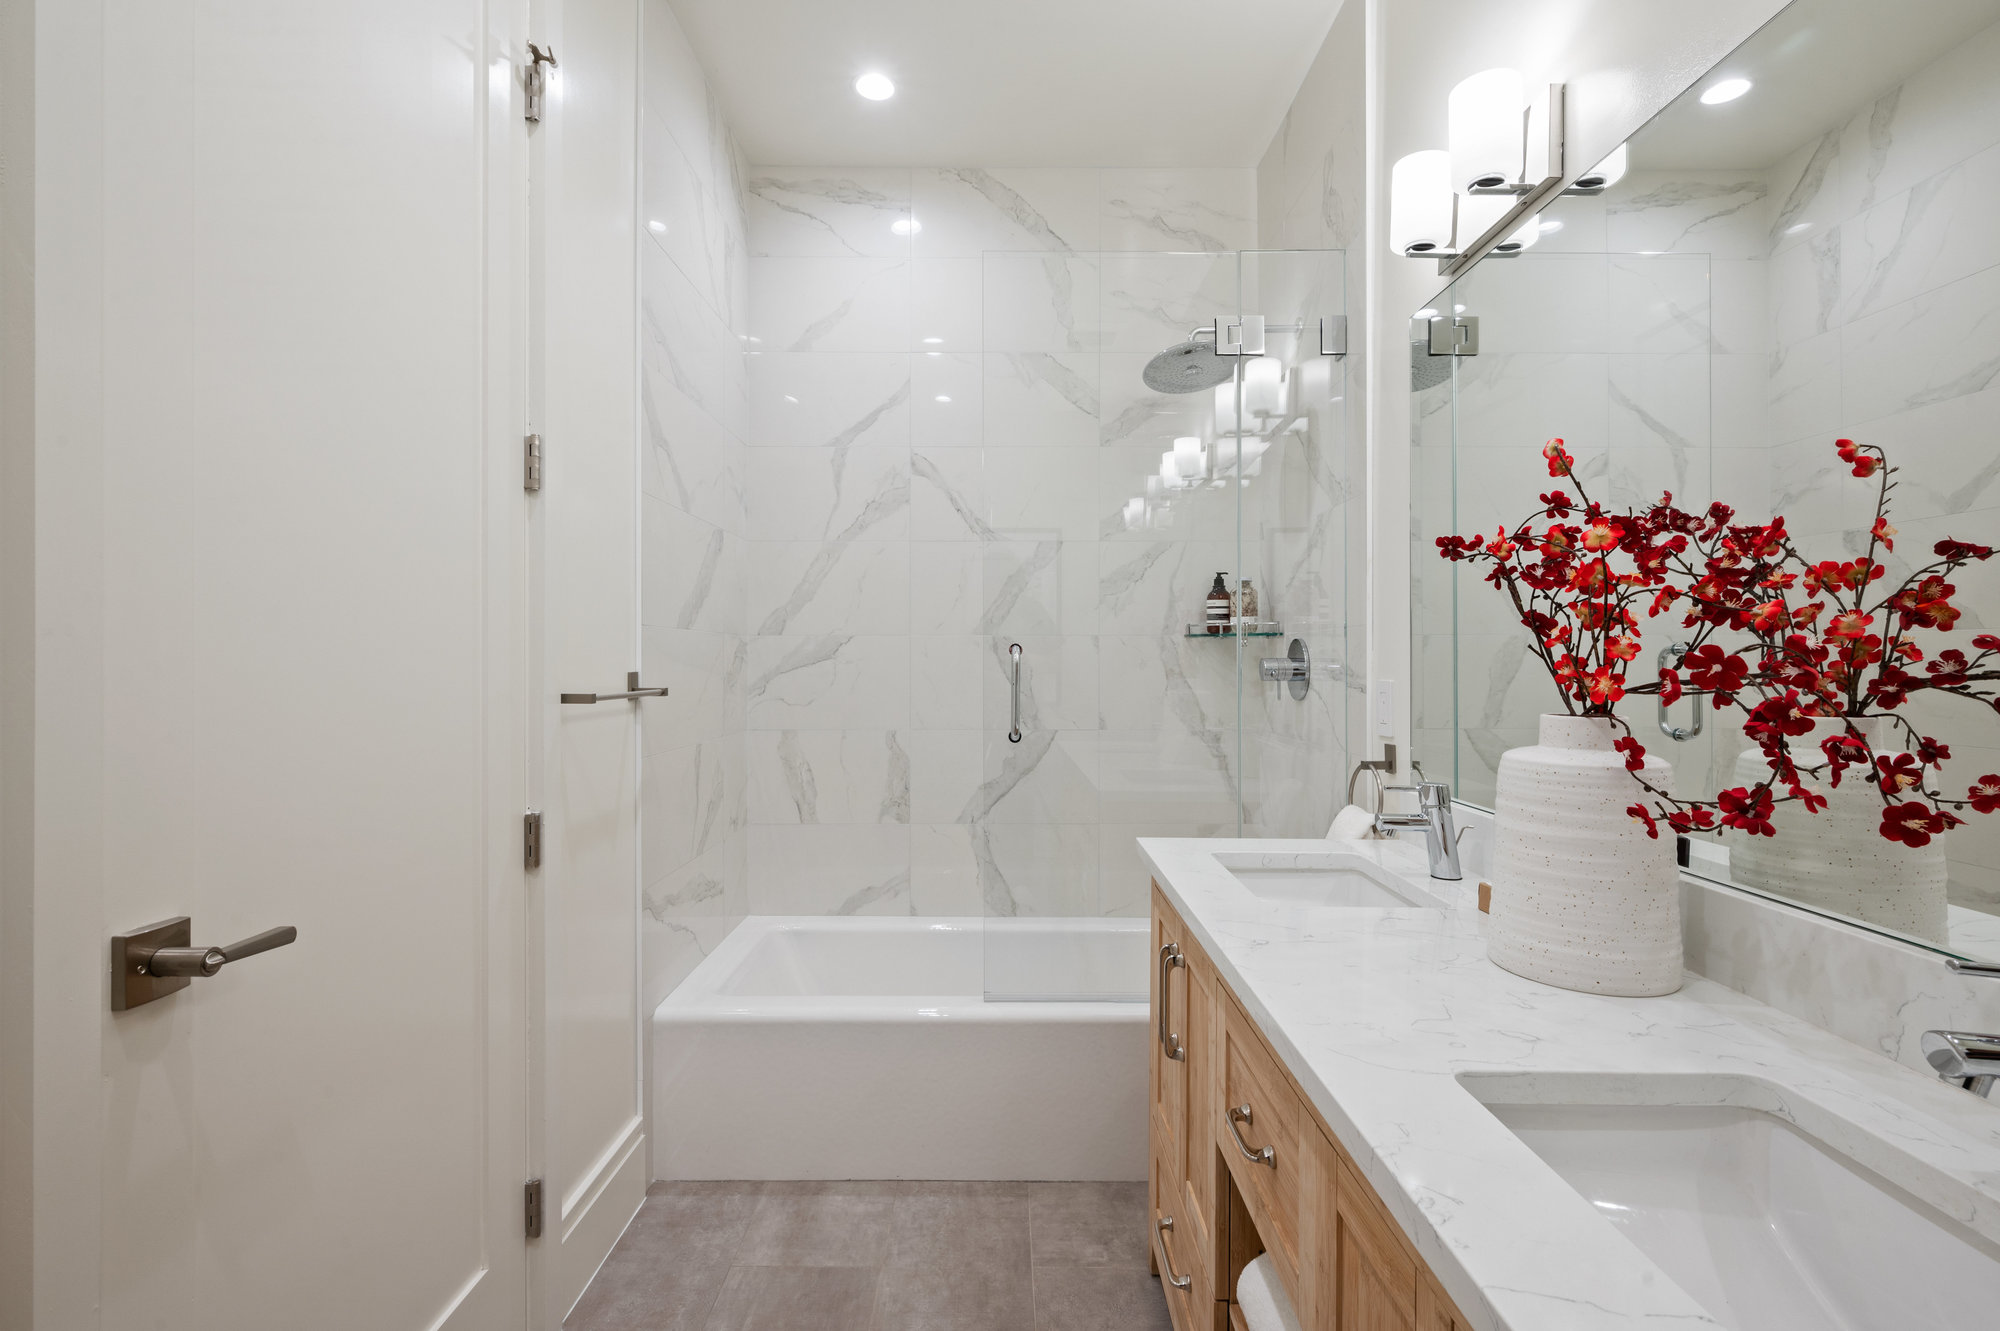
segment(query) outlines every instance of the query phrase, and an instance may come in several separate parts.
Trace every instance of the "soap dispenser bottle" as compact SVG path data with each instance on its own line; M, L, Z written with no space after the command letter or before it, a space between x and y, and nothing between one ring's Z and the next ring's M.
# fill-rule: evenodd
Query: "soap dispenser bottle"
M1234 613L1233 599L1226 587L1224 572L1217 572L1213 586L1206 600L1206 628L1209 635L1219 635L1229 629Z

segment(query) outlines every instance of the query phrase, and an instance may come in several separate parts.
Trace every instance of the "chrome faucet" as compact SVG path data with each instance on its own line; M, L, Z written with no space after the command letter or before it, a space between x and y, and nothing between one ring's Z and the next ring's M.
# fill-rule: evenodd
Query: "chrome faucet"
M1418 797L1419 811L1413 814L1388 814L1380 811L1379 804L1374 823L1376 834L1386 836L1402 828L1420 828L1424 830L1430 877L1445 881L1458 881L1462 877L1458 852L1458 837L1452 820L1450 787L1445 783L1420 780L1415 786L1384 787L1381 794L1386 795L1391 792L1414 792Z
M2000 1035L1938 1030L1927 1030L1921 1035L1920 1048L1929 1064L1942 1080L1955 1083L1982 1097L1991 1098L1994 1085L2000 1078Z

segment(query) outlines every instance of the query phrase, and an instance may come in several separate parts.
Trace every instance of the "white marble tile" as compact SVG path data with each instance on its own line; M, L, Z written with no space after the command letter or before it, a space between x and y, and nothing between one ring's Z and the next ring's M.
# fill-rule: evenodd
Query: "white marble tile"
M1658 256L1617 256L1608 263L1608 335L1605 348L1612 353L1654 353L1707 352L1711 346L1708 260L1704 257Z
M645 752L659 752L742 729L747 682L748 646L742 635L676 629L663 626L642 626L641 674L647 680L660 679L671 694L649 701L640 711Z
M1869 206L2000 143L2000 23L1960 43L1891 92L1857 112L1845 130L1844 151L1855 179L1851 188L1854 208Z
M985 518L994 530L1013 539L1084 541L1095 539L1098 527L1096 505L1097 461L1091 452L1075 448L990 448L984 451Z
M646 755L641 794L644 881L652 884L718 848L746 825L748 805L746 790L747 768L743 735L732 734Z
M1086 353L988 352L981 358L985 442L996 447L1027 446L1038 447L1057 446L1094 447L1099 441L1099 357Z
M983 542L971 539L943 541L914 540L909 544L910 630L917 634L969 634L978 631L983 607Z
M761 635L830 633L846 630L885 635L909 631L910 554L907 542L857 540L842 542L762 541L751 543L749 592L743 607L747 630Z
M2000 267L1995 267L1849 323L1840 331L1843 427L1853 429L1884 416L1986 389L2000 377Z
M985 266L982 257L920 257L911 264L911 296L910 349L914 351L977 352L983 344L985 321Z
M852 256L907 257L910 252L911 172L905 168L757 167L752 167L745 185L748 236L751 256Z
M749 640L746 697L746 725L751 730L814 729L903 729L909 725L910 697L909 660L906 637L833 633L820 635L756 637Z
M1779 440L1829 432L1841 427L1840 333L1833 332L1777 349L1770 355L1768 377L1768 421L1771 439Z
M996 917L1033 916L1078 916L1095 914L1098 888L1097 829L1089 824L1004 823L981 821L967 828L983 913Z
M1767 268L1770 344L1784 347L1824 333L1838 326L1842 292L1842 228L1833 227L1801 244L1786 248L1771 259Z
M905 446L910 442L912 381L910 358L901 353L763 352L745 356L751 392L752 429L747 442L754 446L839 448L846 445Z
M2000 386L1991 386L1981 392L1954 396L1866 423L1857 436L1888 451L1891 462L1899 468L1896 508L1899 522L1920 516L1946 517L2000 506L2000 453L1981 442L1990 437L1993 423L2000 415ZM1967 539L1990 543L1988 536L1967 534Z
M911 725L919 731L946 731L978 728L982 712L982 656L987 640L972 634L926 635L909 637Z
M1068 635L1009 633L983 639L978 672L980 709L973 722L990 735L1003 735L1010 730L1012 695L1012 661L1008 649L1016 642L1023 647L1020 669L1020 723L1024 734L1079 731L1094 732L1100 724L1099 638L1088 633Z
M642 350L641 378L642 492L735 534L745 532L744 489L744 448L739 438L675 386L660 358Z
M1099 258L1099 315L1102 351L1149 355L1187 339L1197 327L1212 328L1218 319L1232 318L1245 311L1237 255L1106 253ZM1282 312L1267 309L1266 318L1276 324Z
M1719 356L1767 353L1773 345L1770 312L1770 263L1763 259L1716 259L1710 261L1710 332L1712 349Z
M1681 497L1707 491L1712 406L1710 395L1711 358L1703 353L1621 355L1609 357L1609 401L1608 434L1612 475L1626 474L1629 483L1659 482ZM1660 464L1632 469L1628 460L1633 454L1656 455ZM1635 492L1639 502L1649 502L1659 494L1649 483Z
M759 825L749 835L749 894L752 913L787 915L889 915L914 913L910 892L910 835L904 825L846 824L842 825Z
M1099 633L1181 635L1188 623L1202 622L1206 597L1217 571L1228 573L1237 561L1235 541L1200 541L1106 542L1100 544L1098 629Z
M681 273L678 267L654 246L641 249L640 354L645 380L673 388L740 439L747 430L748 402L741 344L730 328Z
M911 856L911 893L916 912L921 915L977 915L982 913L978 866L972 843L974 828L960 824L913 825L910 830Z
M642 624L684 630L742 632L744 596L750 559L746 541L649 495L642 502L640 603Z
M748 784L747 812L750 824L804 824L909 823L911 813L913 768L907 731L782 730L750 732L746 737Z
M914 450L909 461L911 478L909 534L915 541L945 541L997 539L998 535L986 518L988 506L985 476L986 449L942 448Z
M1190 731L1175 726L1149 731L1105 730L1100 737L1100 817L1107 822L1129 822L1152 819L1173 820L1184 826L1223 828L1233 826L1237 815L1237 734L1232 730Z
M1603 197L1606 248L1615 254L1700 254L1734 258L1761 257L1766 251L1766 215L1769 185L1755 172L1684 172L1658 173L1634 171Z
M1237 643L1231 639L1156 634L1105 635L1099 639L1100 706L1105 729L1144 733L1172 727L1191 734L1217 731L1234 724L1237 699ZM1263 640L1254 639L1245 647L1246 654L1260 651Z
M1843 130L1837 127L1797 148L1768 172L1769 218L1767 225L1770 251L1775 254L1823 235L1858 206L1854 174L1843 152Z
M726 246L722 197L685 154L660 115L650 113L643 119L641 140L643 189L642 210L646 236L680 271L703 300L727 320L728 297L724 257Z
M992 539L981 544L977 630L984 634L1015 638L1025 635L1087 634L1095 630L1097 552L1093 542L1065 541L1049 535L1040 539Z
M1840 318L1848 322L2000 264L2000 229L1992 221L2000 212L2000 148L1991 148L1922 180L1844 223L1840 231Z
M794 540L808 538L837 541L896 539L908 534L911 497L911 454L908 448L858 446L829 448L756 448L746 450L748 485L747 528L755 540Z
M1106 251L1229 251L1255 247L1255 172L1245 168L1105 169L1098 173L1101 217L1099 247Z
M647 885L641 895L641 946L644 959L644 1000L650 1012L734 929L748 911L747 842L740 831L727 842Z
M1091 251L1099 249L1098 171L1086 168L936 168L913 172L913 201L921 229L914 241L918 256L976 256L988 251L1048 250Z
M910 334L910 264L907 259L866 257L767 257L750 259L751 299L748 331L753 348L765 351L907 351Z
M985 435L982 358L975 353L928 352L911 357L911 439L918 449L978 447Z
M984 255L982 273L982 348L988 351L1060 353L1095 352L1102 346L1099 256L1094 254L993 252Z
M915 730L909 733L912 779L912 821L916 825L970 822L967 813L984 779L985 732L972 728L953 730Z
M1513 449L1532 445L1537 450L1550 437L1564 437L1573 453L1600 448L1607 439L1609 366L1602 352L1562 354L1483 352L1471 364L1458 366L1457 403L1457 443L1460 450ZM1451 425L1448 417L1440 428Z
M1481 359L1494 354L1529 353L1593 353L1605 351L1610 334L1608 323L1609 264L1604 256L1529 253L1515 259L1480 264L1456 286L1457 302L1467 305L1466 312L1480 317Z

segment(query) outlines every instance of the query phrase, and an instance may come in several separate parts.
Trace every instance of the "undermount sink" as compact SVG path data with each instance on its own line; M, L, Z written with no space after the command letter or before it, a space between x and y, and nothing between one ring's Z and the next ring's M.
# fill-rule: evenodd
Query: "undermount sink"
M1437 904L1414 889L1391 885L1363 861L1350 856L1305 854L1282 857L1285 863L1274 864L1269 856L1220 854L1215 858L1254 896L1261 900L1321 907L1430 907Z
M1488 1109L1716 1319L1737 1331L1906 1331L1912 1327L1984 1325L2000 1306L2000 1247L1907 1191L1769 1112L1723 1105L1489 1104Z

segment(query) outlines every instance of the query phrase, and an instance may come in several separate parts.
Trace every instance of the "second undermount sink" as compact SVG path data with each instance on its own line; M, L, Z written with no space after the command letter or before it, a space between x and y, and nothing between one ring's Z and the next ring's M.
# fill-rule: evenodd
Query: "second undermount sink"
M1716 1319L1736 1331L1905 1331L1909 1328L1984 1325L2000 1306L2000 1245L1772 1113L1725 1105L1489 1104L1489 1110Z
M1393 883L1360 858L1329 853L1274 856L1221 854L1215 857L1252 895L1262 900L1318 907L1429 907L1437 904L1417 890Z

